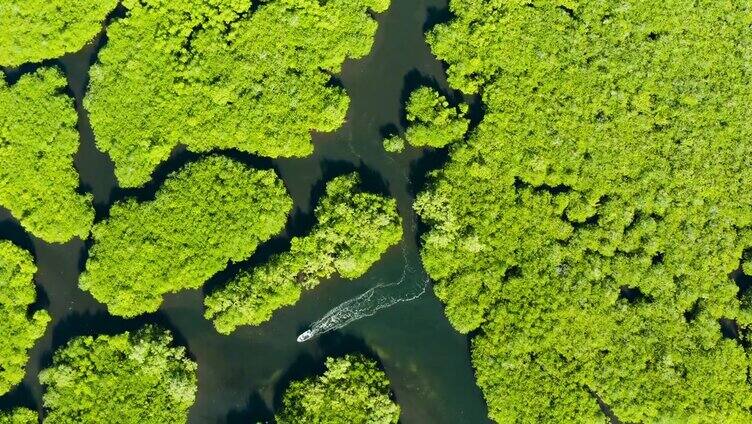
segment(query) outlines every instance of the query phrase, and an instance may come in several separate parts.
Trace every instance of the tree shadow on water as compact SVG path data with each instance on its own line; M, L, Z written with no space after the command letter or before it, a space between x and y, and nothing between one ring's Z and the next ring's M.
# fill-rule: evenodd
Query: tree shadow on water
M37 410L38 409L32 392L25 382L23 382L4 395L0 396L0 411L4 411L6 412L19 407L26 407L33 410Z
M433 29L435 26L448 23L454 18L454 14L450 10L448 3L442 7L427 7L426 19L423 25L423 32L425 33Z
M227 416L225 423L230 424L266 423L274 422L274 416L273 411L271 411L258 393L254 392L249 398L244 408L230 411Z
M15 245L31 253L36 258L36 253L33 241L27 232L23 228L19 222L14 218L4 209L0 207L0 240L6 240L11 242Z

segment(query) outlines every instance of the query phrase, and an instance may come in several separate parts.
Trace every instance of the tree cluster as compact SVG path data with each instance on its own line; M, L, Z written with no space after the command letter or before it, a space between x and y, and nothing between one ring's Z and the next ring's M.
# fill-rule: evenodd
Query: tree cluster
M457 141L461 141L468 130L469 121L465 116L469 108L465 103L453 108L444 95L429 87L420 87L411 93L406 106L406 118L409 125L405 134L406 141L411 145L417 147L428 147L441 148Z
M239 274L224 287L210 294L205 300L207 318L212 320L219 333L228 334L241 325L257 325L271 318L274 311L282 307L296 303L304 289L311 289L337 272L344 279L354 279L363 275L384 253L389 247L397 244L402 237L402 224L394 199L362 191L360 187L360 179L356 173L335 178L327 183L325 195L315 209L317 222L308 235L292 238L290 250L274 256L267 263Z
M0 424L37 424L39 423L37 412L31 410L27 408L17 408L7 412L0 411Z
M102 24L106 16L117 5L117 0L78 0L74 2L63 0L3 0L0 5L0 66L15 67L30 62L36 62L57 57L79 50L102 30Z
M395 424L399 421L400 407L392 400L388 377L379 369L377 363L360 355L348 355L341 358L327 358L326 365L327 369L322 376L294 382L287 388L283 397L281 410L276 417L277 423L284 424L310 423L321 424Z
M128 332L112 336L102 335L95 338L90 336L78 337L54 353L52 366L42 371L39 377L46 390L42 397L46 411L45 424L99 423L144 424L186 423L189 409L194 402L197 388L196 363L189 359L184 347L171 347L172 336L168 331L149 326L133 333Z
M186 166L170 175L157 192L154 200L142 202L131 199L116 203L111 209L109 218L96 224L91 232L94 243L90 250L85 272L80 277L80 288L91 292L96 299L106 304L111 314L128 317L158 310L164 294L199 287L217 272L225 268L229 261L237 262L248 258L260 244L283 229L293 204L282 182L273 170L255 170L224 156L210 156Z
M7 393L12 387L21 382L25 374L25 368L28 361L28 353L35 343L44 333L50 318L46 311L40 310L29 314L29 308L36 300L34 277L36 270L31 254L7 241L0 241L0 323L0 391L0 395Z
M422 257L451 323L460 331L473 333L472 360L492 418L499 422L603 422L599 401L603 401L622 422L751 422L752 398L748 331L751 311L739 303L739 289L729 275L739 267L744 251L752 246L752 123L748 113L752 98L748 67L752 49L748 6L738 2L650 1L451 1L452 20L433 29L427 36L434 53L448 64L449 83L466 93L480 93L485 107L484 119L466 143L452 146L450 163L434 176L430 188L419 197L415 208L432 229L423 236ZM736 326L742 340L732 337Z
M63 92L67 84L65 77L56 69L45 68L23 76L12 87L0 78L0 206L7 208L30 233L48 242L67 242L74 237L87 238L94 216L90 194L78 194L79 181L78 174L73 165L73 158L78 149L77 115L73 105L73 100Z
M400 153L404 151L405 145L405 141L399 134L395 134L388 137L383 140L383 144L384 150L390 153Z
M85 100L99 148L110 155L115 162L118 181L124 187L138 186L148 181L154 168L168 157L174 147L180 143L195 152L232 148L269 157L307 156L312 152L311 131L333 131L343 123L349 103L345 90L332 83L332 75L339 72L344 61L365 56L370 50L377 25L370 13L385 11L390 0L273 0L260 3L234 0L194 0L177 2L164 0L124 0L127 16L112 23L107 29L108 43L98 55L99 62L92 67L90 89Z

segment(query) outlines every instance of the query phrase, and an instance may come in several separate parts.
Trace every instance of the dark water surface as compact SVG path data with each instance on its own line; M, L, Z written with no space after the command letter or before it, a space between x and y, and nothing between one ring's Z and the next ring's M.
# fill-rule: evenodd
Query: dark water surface
M363 351L379 359L385 368L402 411L401 423L487 423L485 402L475 384L469 356L468 338L453 331L443 315L442 305L430 291L417 300L401 304L304 344L296 343L296 336L331 308L381 282L396 282L402 275L406 257L412 268L421 269L417 247L417 223L411 208L415 192L423 188L426 172L441 166L446 153L411 149L399 155L386 154L381 145L383 131L401 126L401 110L408 93L417 85L426 83L447 89L441 64L432 57L423 38L423 28L447 17L446 0L394 0L390 10L378 16L380 24L372 53L362 60L347 62L339 78L352 100L346 124L335 133L315 135L315 154L303 159L270 160L236 152L224 152L253 166L278 170L296 204L285 234L263 245L249 261L231 266L211 280L204 290L223 284L239 270L261 262L289 245L289 236L305 234L313 223L312 210L327 180L353 170L359 171L369 189L386 193L396 198L405 224L405 239L358 281L343 281L335 278L306 293L297 305L278 311L270 322L258 327L244 327L229 336L219 335L203 317L203 290L193 290L167 296L164 305L157 313L126 320L107 315L105 307L77 287L78 276L85 264L87 244L81 240L55 246L28 236L6 210L0 209L0 239L9 239L33 252L38 268L39 300L35 306L47 309L54 319L32 352L24 383L0 399L0 410L22 405L41 410L42 389L37 380L37 371L50 365L53 351L78 335L113 334L154 322L173 331L177 343L187 346L193 359L199 363L199 387L197 400L190 413L190 423L245 423L270 420L289 381L322 372L325 356ZM60 66L66 72L79 116L82 143L76 159L83 191L94 193L98 221L106 216L112 202L131 196L149 200L169 172L200 156L179 150L154 174L154 180L141 190L120 190L116 185L111 160L96 149L87 115L81 106L89 67L107 36L101 36L82 51L43 65ZM39 66L34 65L7 72L10 82Z

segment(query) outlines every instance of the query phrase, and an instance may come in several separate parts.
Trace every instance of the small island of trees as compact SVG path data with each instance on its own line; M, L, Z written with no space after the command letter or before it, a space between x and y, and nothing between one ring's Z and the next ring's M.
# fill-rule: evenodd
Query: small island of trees
M72 98L62 93L68 82L58 69L44 68L22 77L10 87L4 80L0 80L0 206L7 208L30 233L48 242L66 242L75 237L86 239L94 218L90 194L81 195L77 193L79 183L78 174L73 165L73 157L78 149L77 117Z
M405 134L406 141L411 145L417 147L426 147L441 148L461 140L468 130L469 120L463 116L468 112L468 107L465 103L455 107L450 106L447 98L436 90L429 87L420 87L411 93L406 106L406 119L409 125Z
M45 310L30 312L29 307L36 301L36 292L33 279L37 269L33 261L31 254L7 241L0 241L0 395L6 393L23 379L28 358L28 352L44 333L51 318Z
M86 265L86 271L80 276L80 287L92 293L96 299L106 304L110 313L121 316L130 317L158 310L164 294L199 287L214 274L225 268L230 261L235 262L249 258L260 243L272 237L284 228L292 203L283 184L274 171L252 169L237 161L221 156L210 156L187 165L169 176L152 201L140 202L130 198L111 207L109 218L96 224L92 231L93 244Z
M329 424L395 424L399 421L400 408L392 399L388 378L378 367L377 363L360 355L348 355L341 358L326 358L327 371L321 376L293 382L284 393L281 412L276 416L276 421L280 424L314 423Z
M46 388L43 398L46 413L44 422L50 424L97 423L143 424L187 423L188 410L194 401L197 388L196 363L187 358L184 347L171 347L172 335L167 331L150 325L138 331L109 336L104 335L95 337L87 336L76 338L54 354L52 366L40 372L39 379Z

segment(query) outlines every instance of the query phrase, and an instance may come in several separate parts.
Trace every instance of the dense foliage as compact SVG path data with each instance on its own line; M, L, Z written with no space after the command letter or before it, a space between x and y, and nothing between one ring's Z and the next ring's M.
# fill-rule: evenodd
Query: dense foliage
M738 268L745 249L752 247L752 136L750 68L752 53L749 2L674 0L649 1L505 0L486 1L452 0L453 20L432 30L428 38L435 55L449 63L449 83L466 93L482 93L486 116L467 142L452 147L450 164L436 175L429 190L420 197L415 207L432 228L423 238L423 260L453 326L464 332L473 331L472 356L479 384L487 400L491 417L499 422L603 422L597 396L624 422L752 422L752 388L748 379L750 357L742 342L722 333L722 323L731 328L735 319L744 336L752 322L752 311L740 307L735 283L728 275Z
M312 152L310 131L331 131L343 124L349 100L343 89L330 83L333 73L338 73L345 59L362 57L369 52L377 26L369 11L382 12L389 6L389 0L275 0L257 3L244 0L194 0L177 2L164 0L124 0L128 17L115 21L108 29L108 43L98 56L100 62L91 69L91 88L86 101L99 147L115 160L117 178L122 186L137 186L146 182L156 165L166 159L175 145L186 144L189 150L202 152L218 148L233 148L272 157L306 156Z
M256 249L259 243L268 239L283 229L292 203L281 181L272 170L254 170L226 157L211 156L190 164L170 175L157 193L155 200L140 203L132 198L115 204L108 219L95 225L92 231L94 243L90 251L85 271L80 278L80 287L91 292L96 299L106 304L110 313L127 317L158 310L164 294L190 288L198 288L215 273L226 267L228 261L238 261L248 258Z
M399 135L393 135L388 137L383 140L383 146L386 151L392 153L399 153L404 151L405 145L405 140Z
M115 7L117 0L79 0L75 2L64 0L3 0L0 4L0 66L15 67L28 62L37 62L47 59L55 58L80 49L100 32L107 13Z
M194 402L197 388L196 364L188 358L184 347L171 347L172 336L169 332L152 327L146 327L138 332L109 336L103 335L95 338L88 336L76 338L54 354L52 367L42 371L39 377L46 390L43 396L44 407L47 411L45 422L50 424L99 423L142 424L187 423L188 410Z
M41 69L34 73L25 75L11 87L0 79L0 206L7 208L30 233L49 242L65 242L75 237L86 238L94 218L90 195L79 195L76 191L79 185L78 175L73 166L73 157L78 148L77 118L72 99L63 93L67 83L65 77L56 69Z
M440 148L452 143L462 140L469 127L469 120L464 117L468 109L466 103L456 107L451 107L446 97L430 87L420 87L411 93L406 106L408 127L405 136L408 143L417 147L429 147Z
M17 408L8 412L4 412L0 411L0 424L38 424L39 420L36 412L26 408Z
M317 223L307 236L292 238L290 250L272 257L267 263L248 271L242 272L224 287L209 295L205 301L207 309L205 315L209 319L213 319L215 326L220 333L228 334L241 325L256 325L270 319L274 311L284 306L296 303L304 289L311 289L336 272L343 278L354 279L363 275L381 256L389 247L398 243L402 236L402 227L395 200L379 195L361 191L359 187L360 180L356 173L338 177L327 183L325 195L315 209Z
M283 424L309 423L314 424L389 424L398 422L401 408L390 399L389 381L384 372L380 370L375 362L359 355L348 355L341 358L327 358L326 363L327 369L322 376L293 382L284 394L281 412L276 417L278 423Z
M46 311L37 311L32 314L28 314L29 306L35 302L36 296L35 286L33 281L36 267L30 254L7 241L0 241L0 323L0 391L0 395L6 393L23 379L29 351L37 340L43 335L50 318Z

